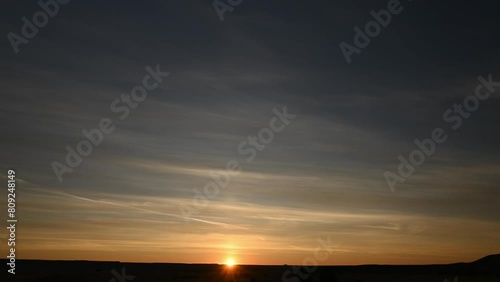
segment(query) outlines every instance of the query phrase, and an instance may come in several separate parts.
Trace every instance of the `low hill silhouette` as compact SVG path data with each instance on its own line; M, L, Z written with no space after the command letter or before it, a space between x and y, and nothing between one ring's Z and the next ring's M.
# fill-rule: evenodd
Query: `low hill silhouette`
M485 257L466 265L465 268L467 268L469 273L486 274L488 274L494 276L500 276L500 254L496 254L494 255L490 255Z

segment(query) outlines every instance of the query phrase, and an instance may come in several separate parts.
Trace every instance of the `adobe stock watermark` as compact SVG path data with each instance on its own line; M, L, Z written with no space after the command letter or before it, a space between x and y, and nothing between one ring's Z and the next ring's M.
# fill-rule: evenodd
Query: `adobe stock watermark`
M212 4L221 22L224 21L224 13L227 12L234 12L232 11L244 1L242 0L226 0L226 2L223 0L214 0Z
M126 274L126 269L124 266L121 270L121 273L120 273L114 269L112 270L111 271L114 277L109 280L109 282L124 282L131 281L135 279L135 276L129 275Z
M407 159L401 155L398 156L399 164L397 168L397 173L386 171L383 174L389 188L393 193L397 183L402 183L414 173L417 167L421 166L425 161L429 157L435 153L438 144L444 143L449 138L444 129L437 127L431 131L430 138L426 138L422 140L416 139L414 141L416 148L409 153ZM480 102L488 99L495 91L495 87L500 87L500 82L493 81L492 74L489 74L487 80L482 76L478 76L479 82L475 88L474 94L465 97L461 104L455 104L444 112L442 116L445 123L449 124L452 130L457 131L462 125L464 119L470 118L471 114L479 108Z
M23 24L21 28L21 32L22 36L17 34L13 32L8 32L7 37L16 55L19 53L19 45L29 43L29 40L34 38L38 34L39 28L42 28L48 24L50 18L52 18L56 16L60 10L60 5L64 5L70 2L70 0L41 0L37 2L41 9L41 10L34 13L32 17L31 22L27 17L22 17L21 20Z
M242 169L240 163L236 160L228 160L224 170L218 173L213 172L209 175L213 179L205 184L202 191L197 188L192 189L194 195L191 205L182 205L179 207L181 215L187 224L190 220L191 216L198 213L209 205L210 201L209 199L213 199L221 193L221 189L227 188L231 180L231 176L238 175ZM266 146L274 140L275 133L282 132L285 128L296 116L295 114L289 114L285 105L281 111L276 108L273 109L274 116L269 121L268 127L261 128L256 136L248 136L247 141L242 141L237 148L237 152L243 156L247 156L245 160L249 163L253 161L256 157L258 152L264 150Z
M400 14L404 9L399 0L389 0L387 4L387 9L382 9L377 12L371 9L370 13L374 20L370 21L365 24L364 31L356 25L354 28L355 34L353 38L353 43L355 46L345 42L341 42L339 46L348 64L350 64L352 60L351 57L354 54L360 54L362 49L367 47L370 43L372 38L376 37L380 34L382 27L385 28L390 24L393 15Z
M67 152L65 159L65 164L54 160L51 164L52 168L59 182L63 182L63 175L71 172L82 163L84 157L88 157L92 152L94 147L98 146L103 142L105 135L113 132L116 128L113 122L110 118L102 118L97 127L89 130L84 129L81 131L84 138L79 141L74 148L68 145L65 148ZM124 120L129 116L130 112L138 107L139 103L144 101L147 97L148 92L156 89L170 73L160 71L160 65L156 65L155 70L149 66L145 68L148 74L145 75L142 80L142 85L138 85L131 89L130 94L123 94L111 102L110 107L110 111L116 114L120 114L119 119Z
M312 273L316 271L318 267L318 263L327 260L333 252L331 239L331 235L327 235L326 241L321 238L317 238L318 245L315 249L313 255L306 257L302 262L302 266L292 266L291 270L287 270L283 273L282 278L282 282L296 282L305 281L309 278Z

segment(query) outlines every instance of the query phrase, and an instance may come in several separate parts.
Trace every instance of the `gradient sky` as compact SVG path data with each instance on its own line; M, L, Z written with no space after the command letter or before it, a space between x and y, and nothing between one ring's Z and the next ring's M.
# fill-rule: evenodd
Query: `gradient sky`
M320 264L417 263L445 263L474 260L491 253L500 253L500 136L498 132L500 100L497 91L454 132L443 122L442 113L474 92L479 74L500 80L499 16L491 1L425 1L401 2L405 9L347 65L338 44L343 41L352 44L355 26L363 26L372 18L369 11L385 8L388 1L263 1L245 0L220 22L210 0L156 1L82 1L72 0L15 55L6 36L1 45L1 179L5 184L7 168L15 168L18 180L18 254L19 258L183 262L222 262L231 257L238 263L265 264L299 264L314 252L318 238L331 237L335 252ZM415 148L412 140L427 138L435 127L445 128L449 137L421 167L392 193L388 188L382 173L397 169L399 154L406 156ZM50 163L64 161L67 145L74 147L83 137L81 130L96 128L103 117L114 119L116 128L62 183L57 180ZM221 172L229 159L241 162L242 172L188 224L180 218L179 206L193 202L193 188L203 187L210 179L210 172ZM158 65L171 75L122 121L109 109L112 101L142 82L146 66ZM285 107L297 117L250 163L236 150L239 144L265 127L274 115L272 109ZM22 16L30 17L40 8L33 2L10 1L2 10L1 33L20 32ZM2 232L1 252L7 254L6 232ZM6 188L0 191L5 207Z

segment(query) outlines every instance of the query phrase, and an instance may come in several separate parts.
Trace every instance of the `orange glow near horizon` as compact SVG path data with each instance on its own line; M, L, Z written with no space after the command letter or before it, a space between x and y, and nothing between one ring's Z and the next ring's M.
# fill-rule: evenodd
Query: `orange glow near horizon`
M18 235L23 242L16 250L22 259L112 261L158 263L193 263L220 264L221 268L234 273L240 265L299 265L308 257L315 256L319 238L328 243L326 248L332 252L322 261L318 261L318 265L406 264L443 264L474 261L491 254L500 253L500 242L496 239L500 230L500 222L454 217L446 217L379 212L368 215L364 212L327 210L297 211L291 208L229 203L214 206L206 216L208 220L196 221L182 225L174 221L166 221L164 213L178 213L168 209L172 206L177 207L180 202L150 197L134 198L120 197L114 198L108 195L70 195L65 192L43 192L38 188L24 187L37 192L24 199L25 211L34 215L26 219L23 232ZM148 230L148 239L144 241L144 232L140 227L153 222L160 223ZM56 226L51 218L58 205L63 210ZM74 220L97 210L100 215L82 221ZM213 218L226 218L230 224L213 221ZM321 223L318 228L307 225L311 220ZM7 244L0 244L0 251L7 252ZM162 214L156 215L153 211L153 207L160 210ZM233 261L233 268L228 266L229 259ZM40 216L36 217L38 212L46 209ZM129 205L135 208L128 210L124 209ZM118 230L131 231L117 234ZM282 218L288 218L288 222L283 222ZM123 215L115 219L116 214ZM321 256L327 252L321 251Z

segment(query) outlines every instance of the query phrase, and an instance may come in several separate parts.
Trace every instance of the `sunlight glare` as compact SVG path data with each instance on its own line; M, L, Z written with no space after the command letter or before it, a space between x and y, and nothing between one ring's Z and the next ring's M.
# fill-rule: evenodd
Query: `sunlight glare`
M230 260L227 260L226 265L227 267L232 268L234 265L235 264L233 260L232 259L228 259Z

